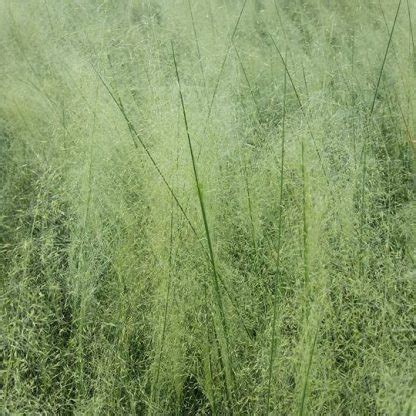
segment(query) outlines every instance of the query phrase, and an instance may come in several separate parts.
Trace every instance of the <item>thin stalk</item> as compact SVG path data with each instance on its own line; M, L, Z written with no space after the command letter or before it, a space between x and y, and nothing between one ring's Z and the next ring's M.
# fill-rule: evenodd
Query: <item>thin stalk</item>
M96 128L96 110L98 93L98 89L97 87L95 98L95 107L93 111L93 124L90 142L87 180L87 193L85 203L85 211L82 224L81 239L77 262L77 269L82 272L82 268L87 260L85 257L85 246L87 239L87 224L89 219L90 213L92 194L93 165L94 143L93 144ZM85 317L85 299L83 299L83 293L79 293L80 301L78 327L78 345L79 371L79 395L84 389L84 346L83 329Z
M234 42L233 43L233 44L238 60L244 76L246 82L249 89L250 94L256 109L257 116L259 124L260 124L260 116L259 107L256 99L254 95L254 92L251 86L251 84L249 80L239 52Z
M227 48L226 53L222 62L220 69L214 88L213 94L210 101L204 127L203 134L205 134L208 128L213 106L219 85L225 66L227 60L230 53L231 47L233 43L235 35L237 31L241 18L247 2L247 0L244 0L244 2L241 9L237 20L235 25ZM202 150L202 145L199 150L196 159L198 161Z
M89 154L88 175L88 179L87 181L88 185L86 203L86 207L85 214L83 222L82 231L84 237L86 233L87 222L89 218L91 201L92 195L92 180L93 158L94 147L93 144L93 140L95 136L96 122L96 109L93 112L94 119L93 117L93 127L91 136ZM96 94L96 101L97 103L98 89L97 87ZM82 251L82 245L81 248Z
M212 340L211 335L209 329L208 320L214 327L212 316L212 314L207 314L208 315L206 318L207 325L205 325L205 338L202 340L203 344L203 351L202 358L203 362L204 370L206 374L206 384L207 396L211 406L213 416L218 414L216 403L215 391L213 387L214 383L213 378L214 380L212 364L211 352L210 348L215 340ZM206 288L204 288L205 294L206 297Z
M301 143L301 162L302 184L302 204L303 228L302 232L303 252L304 283L305 297L304 306L306 315L308 309L309 287L310 276L309 275L309 262L308 229L308 217L307 213L308 209L307 192L307 178L305 154L305 140L302 136ZM303 415L304 411L304 406L306 395L310 369L317 332L316 332L314 341L310 355L301 398L301 405L299 415Z
M251 225L251 229L253 244L254 249L257 254L256 234L253 216L252 201L250 192L250 188L248 178L246 163L244 161L243 169L246 188L247 197L249 214L250 221Z
M278 17L279 23L282 29L286 44L286 47L288 47L288 40L286 31L285 26L283 22L283 20L281 16L277 5L276 0L273 0L273 2L277 17Z
M409 28L410 34L413 50L412 49L413 61L414 68L416 71L416 50L415 41L414 37L412 20L409 2L409 0L407 0L407 8L409 24Z
M64 152L66 152L68 147L67 142L67 127L66 116L65 101L62 97L62 125L64 130L63 135L63 146Z
M152 383L151 392L152 402L154 402L156 398L155 395L155 388L158 388L159 379L161 364L163 356L165 340L167 324L168 316L168 311L171 291L172 283L173 248L173 228L174 214L173 203L174 201L172 197L171 211L170 222L170 238L168 268L169 266L168 277L168 284L164 306L163 317L162 329L160 343L160 347L158 357L158 361L156 369L156 373L154 383Z
M409 113L408 118L409 119L412 112L412 100L411 102L412 89L406 84L405 77L402 71L400 65L399 67L400 78L402 82L403 89L407 94L407 104L409 109ZM381 12L383 16L384 24L386 28L387 34L389 34L389 28L383 8L379 0L379 4ZM413 41L413 34L411 22L410 8L408 7L407 12L408 10L409 23L411 35ZM396 50L393 43L391 47L394 58L398 61L398 58ZM413 52L415 52L414 45L413 43ZM411 52L409 49L409 59ZM416 62L413 63L416 65Z
M391 44L393 34L396 24L401 4L402 0L399 0L394 20L392 28L390 33L388 42L379 74L375 91L371 106L370 111L369 117L371 117L374 111L376 101L379 87L387 58L389 49Z
M92 67L112 99L117 106L126 122L135 148L138 149L140 144L167 188L185 219L192 232L195 236L208 260L209 260L209 253L203 245L195 227L186 213L184 208L164 175L158 165L142 138L134 127L131 121L128 117L120 97L116 97L115 93L113 93L96 69ZM217 272L218 278L231 302L232 305L236 312L249 339L253 342L253 337L244 322L239 310L238 302L229 289L218 271Z
M412 137L409 126L404 115L402 107L399 101L398 100L398 104L402 118L405 128L409 145L413 151L414 156L416 156L416 141L413 140Z
M273 365L277 342L276 330L277 314L277 295L278 285L277 278L280 273L280 259L282 230L283 196L284 174L285 150L285 131L286 109L286 100L287 80L286 71L284 71L284 80L283 103L282 130L281 158L280 175L280 190L279 203L278 226L277 255L276 264L276 276L274 280L273 295L273 307L272 330L271 346L270 353L268 373L268 382L266 404L266 414L269 415Z
M199 64L203 82L205 93L207 89L205 73L203 66L202 57L200 49L199 42L197 34L192 8L190 0L187 1L190 13L192 24L194 36Z
M355 53L355 31L353 28L352 37L351 54L351 69L352 77L354 77L354 71Z
M303 252L304 274L304 285L307 289L309 282L309 261L308 238L308 229L307 206L307 180L305 160L305 141L302 136L301 143L301 160L302 182L302 198L303 212L302 210L303 218L303 230L302 234L303 240Z
M271 34L269 32L269 37L270 37L275 48L283 64L288 77L291 84L303 116L306 121L309 133L312 139L314 147L316 152L323 172L328 186L330 186L329 178L319 150L309 121L309 117L307 117L304 107L299 94L287 66L286 60L283 56L280 50Z
M318 330L319 326L317 326L314 336L313 342L310 350L306 371L305 378L302 390L299 412L299 416L303 416L305 413L305 406L308 386L309 382L310 372L312 365L313 357L316 345L317 338L318 334Z
M364 245L364 233L365 211L365 189L367 170L367 148L368 134L365 135L361 156L361 159L363 164L362 173L361 202L360 232L360 248L363 253ZM382 64L380 69L376 86L369 112L368 119L371 120L374 112L377 96L381 81L382 76L386 62L392 39L398 16L402 0L399 0L393 24L389 37ZM361 252L360 271L360 275L363 276L364 274L364 260L363 255Z
M414 397L415 399L416 381L416 377L413 377L412 384L413 387L411 391L410 397L407 408L406 412L406 416L410 416L414 414L413 411L414 406L415 402Z
M243 4L236 22L229 42L227 48L226 53L222 62L218 76L215 85L213 93L208 110L207 118L205 123L207 127L211 115L214 102L220 82L225 66L227 60L229 55L234 38L242 16L244 10L247 2L247 0L244 0Z
M303 79L304 81L306 94L308 99L309 99L310 96L309 91L308 84L307 82L305 70L303 62L302 63L302 69Z
M388 25L384 11L381 3L380 0L377 2L379 3L379 7L381 11L387 34L389 37L390 33ZM400 67L399 69L400 77L403 87L404 90L407 90L403 72ZM396 60L398 60L398 58L396 50L393 43L392 43L391 47L393 55ZM408 89L407 94L408 103L410 106L410 89Z
M327 171L322 157L317 145L313 131L310 122L309 118L306 113L298 92L288 69L287 65L287 61L282 55L274 39L269 32L269 37L270 37L275 48L283 64L288 77L296 97L303 117L306 121L307 126L309 134L312 140L313 145L319 161L321 169L325 178L326 183L330 191L330 196L334 203L337 203L337 198L331 185ZM342 230L343 226L339 217L336 217ZM302 153L303 151L304 144L302 141Z
M231 356L229 351L228 330L224 309L215 260L211 237L205 205L202 193L202 190L198 175L195 157L192 145L182 91L182 90L173 43L171 43L172 55L178 84L180 100L182 109L185 127L192 164L196 188L200 205L201 213L204 225L206 239L208 245L209 255L212 272L214 291L222 328L224 339L224 347L221 343L221 355L224 361L226 386L228 396L231 408L232 408L232 390L233 380Z
M111 90L107 84L100 75L94 67L92 67L94 71L101 81L107 91L119 109L128 126L132 138L133 144L137 150L140 144L143 149L165 185L168 189L169 192L174 199L176 203L186 220L193 233L198 237L198 233L190 220L178 198L166 178L153 156L150 152L147 146L135 128L127 115L120 97L116 98L115 94Z

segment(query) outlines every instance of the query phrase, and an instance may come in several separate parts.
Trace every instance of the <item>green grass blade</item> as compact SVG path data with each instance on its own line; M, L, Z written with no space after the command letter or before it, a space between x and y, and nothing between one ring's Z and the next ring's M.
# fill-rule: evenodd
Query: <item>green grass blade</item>
M226 388L230 402L230 409L232 409L232 403L233 391L232 393L233 375L231 356L229 350L228 329L219 282L213 247L211 237L205 205L202 192L201 184L199 179L188 123L181 85L176 58L173 43L171 43L172 50L172 54L178 85L181 105L187 138L192 164L192 168L194 176L205 232L207 242L212 273L215 298L221 323L224 338L224 342L219 341L221 348L221 356L224 363L226 375Z

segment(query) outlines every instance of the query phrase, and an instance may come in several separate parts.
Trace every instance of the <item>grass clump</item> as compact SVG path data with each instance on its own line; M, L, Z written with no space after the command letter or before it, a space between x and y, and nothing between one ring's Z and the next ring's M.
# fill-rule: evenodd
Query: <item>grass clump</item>
M408 414L415 413L415 166L415 5L410 1L283 1L244 0L232 2L190 0L110 2L35 1L29 4L0 0L0 156L1 412L5 414L257 414L261 415Z

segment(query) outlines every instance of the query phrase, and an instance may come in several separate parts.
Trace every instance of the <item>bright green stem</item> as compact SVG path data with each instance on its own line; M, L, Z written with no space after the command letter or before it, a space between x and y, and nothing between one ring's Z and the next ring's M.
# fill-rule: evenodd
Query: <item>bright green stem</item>
M229 349L228 334L228 330L219 282L212 243L211 237L209 229L208 220L200 182L199 180L195 158L191 139L189 129L180 80L173 44L171 42L172 53L179 90L180 99L188 142L195 182L206 236L213 279L214 291L224 338L224 343L220 342L221 350L221 356L224 362L226 377L226 387L231 408L232 406L232 393L233 377L231 357Z

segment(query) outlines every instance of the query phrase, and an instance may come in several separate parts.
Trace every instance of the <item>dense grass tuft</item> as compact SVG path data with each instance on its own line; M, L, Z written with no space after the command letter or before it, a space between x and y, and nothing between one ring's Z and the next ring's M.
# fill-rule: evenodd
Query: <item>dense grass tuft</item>
M35 0L31 2L0 0L0 137L1 414L140 414L413 415L416 411L415 347L416 261L415 157L416 145L416 5L411 0L336 0L249 0L95 1Z

